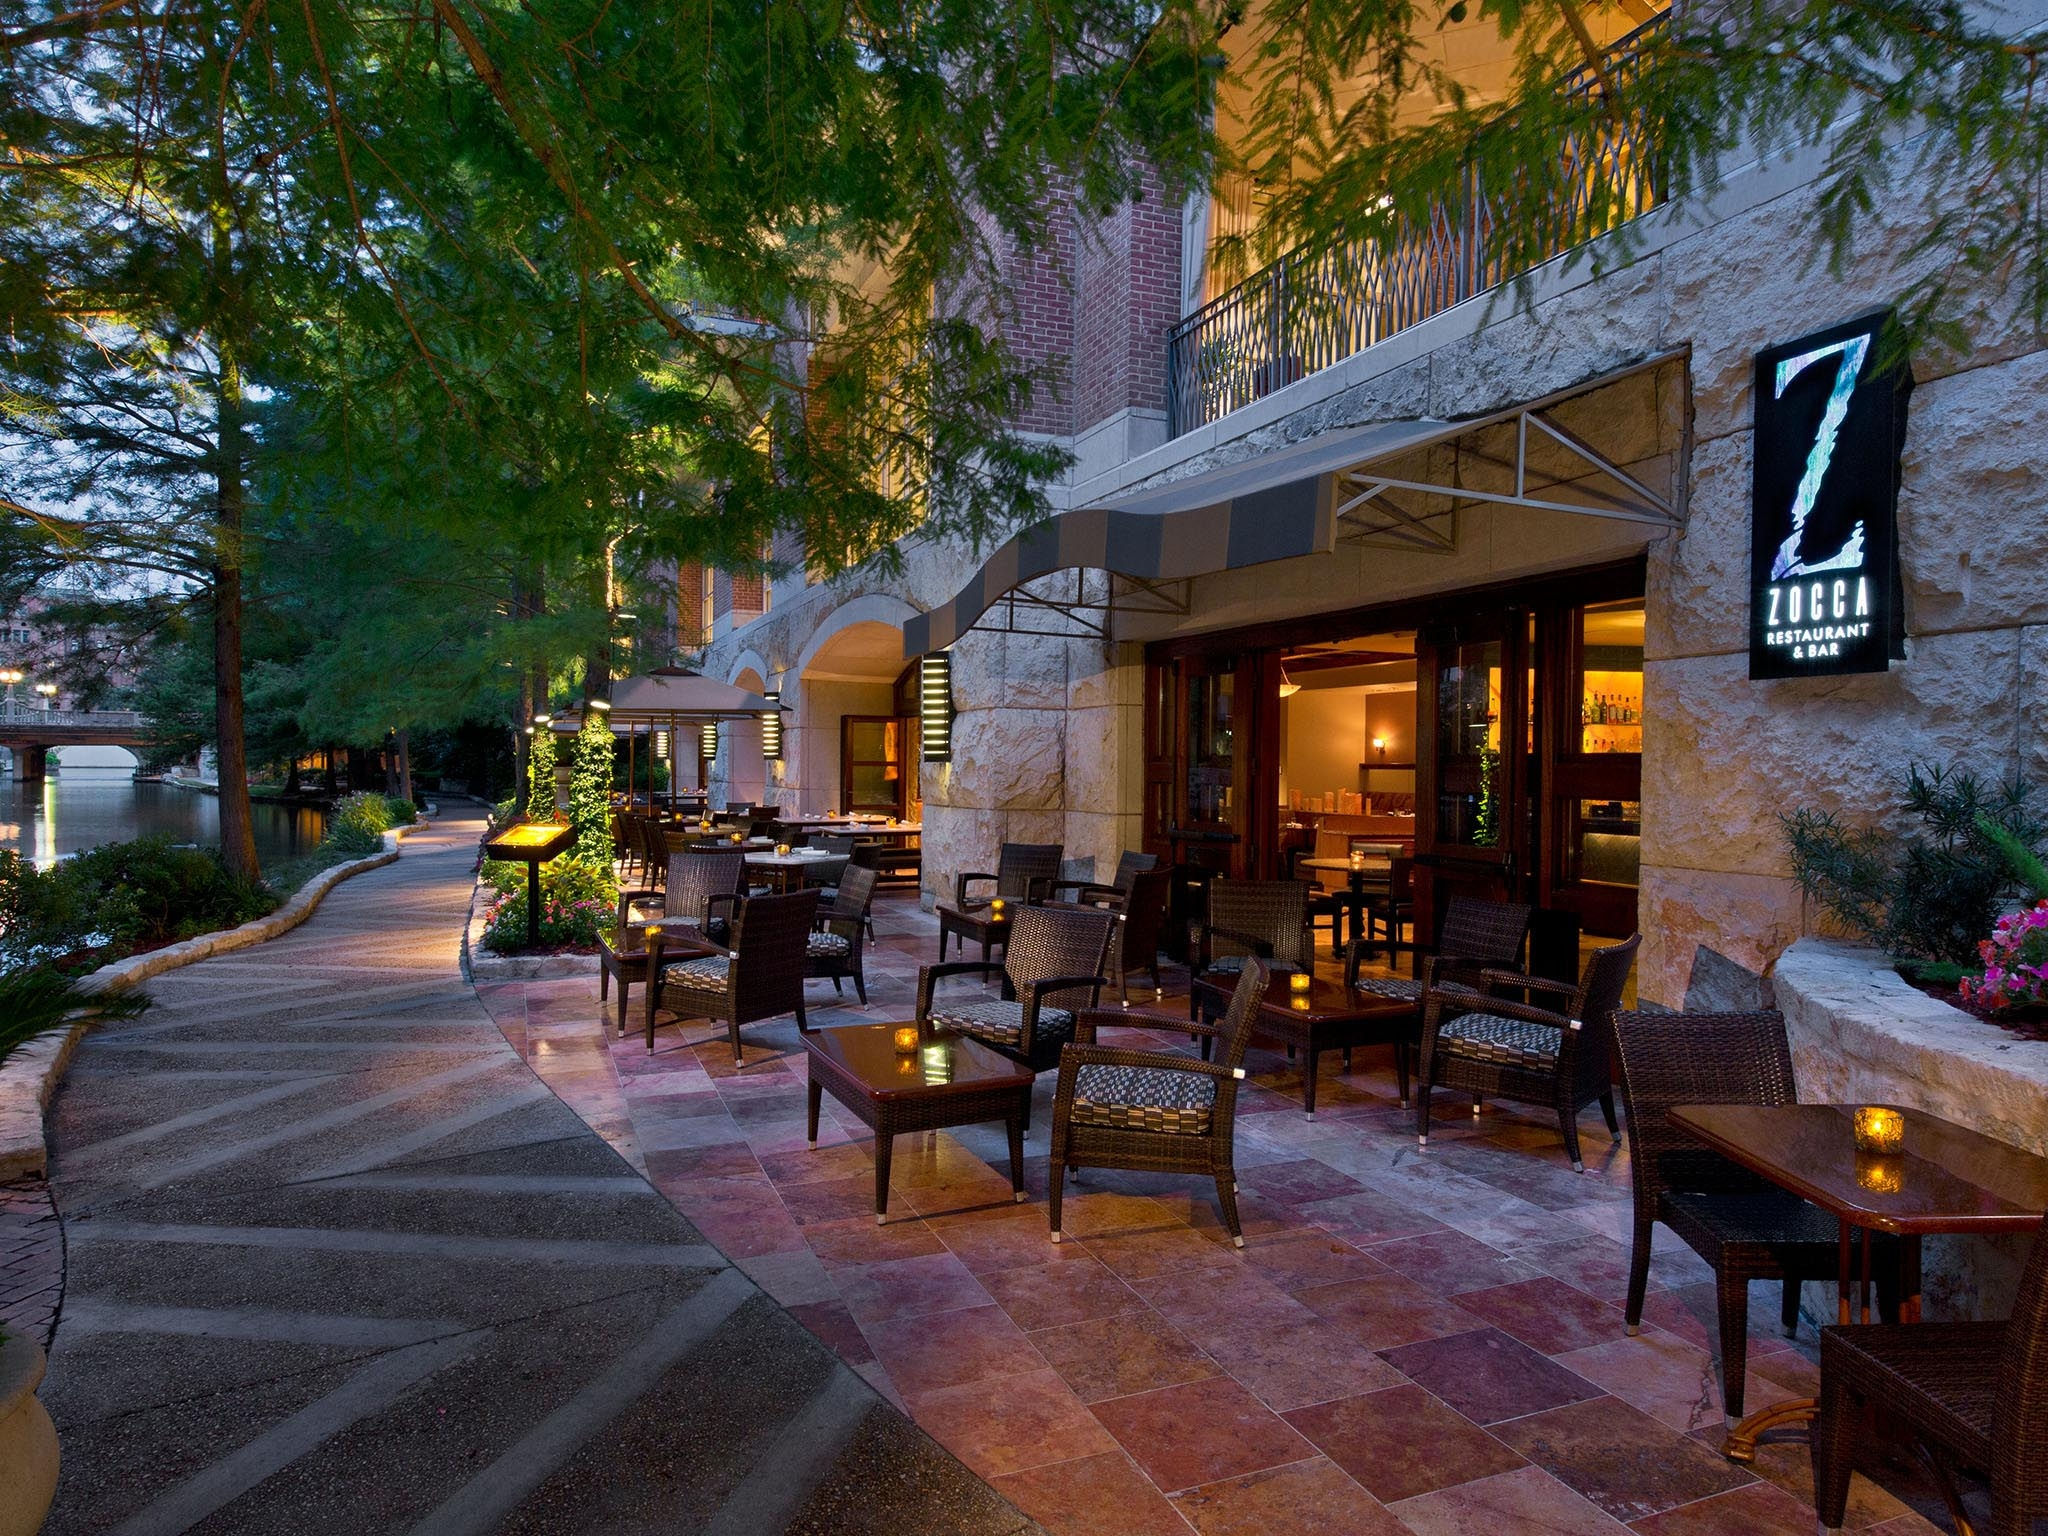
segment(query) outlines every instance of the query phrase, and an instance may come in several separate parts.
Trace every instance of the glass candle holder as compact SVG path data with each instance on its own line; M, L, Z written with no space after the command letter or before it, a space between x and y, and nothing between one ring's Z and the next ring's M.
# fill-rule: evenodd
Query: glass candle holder
M1002 920L1007 914L1008 907L1007 902L1004 898L997 897L992 899L990 906L991 917L996 920Z
M1354 870L1363 870L1365 862L1363 852L1354 849L1349 856L1350 867Z
M700 832L708 832L712 830L712 822L707 818L700 818L698 825Z
M737 846L743 845L745 841L745 834L740 832L733 832L730 836L730 841L732 845Z
M1905 1126L1903 1115L1897 1110L1880 1106L1864 1106L1856 1109L1854 1117L1854 1142L1858 1151L1866 1154L1888 1155L1897 1153L1902 1149Z
M1306 995L1312 990L1313 978L1310 973L1303 971L1293 971L1289 977L1289 988L1292 993L1298 995Z
M778 843L775 847L775 852L778 857L787 857L792 853L791 845L786 843Z
M900 1053L909 1054L917 1052L921 1043L918 1027L914 1025L904 1025L896 1028L893 1033L893 1042L895 1050Z

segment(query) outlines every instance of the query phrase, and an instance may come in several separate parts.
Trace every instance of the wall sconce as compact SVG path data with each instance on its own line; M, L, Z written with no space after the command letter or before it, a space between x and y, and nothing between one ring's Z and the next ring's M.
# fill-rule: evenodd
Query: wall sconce
M921 754L924 761L947 761L951 758L953 706L951 695L950 654L940 651L921 658L919 694Z
M653 731L653 754L659 759L665 761L669 759L671 750L671 736L669 730L664 728Z
M1371 747L1380 760L1384 760L1387 746L1385 738L1376 736L1371 739Z
M763 696L771 707L761 714L761 737L764 760L780 759L783 755L782 723L779 705L779 691L766 691Z
M700 756L706 759L715 758L718 748L718 730L715 722L705 722L700 729Z

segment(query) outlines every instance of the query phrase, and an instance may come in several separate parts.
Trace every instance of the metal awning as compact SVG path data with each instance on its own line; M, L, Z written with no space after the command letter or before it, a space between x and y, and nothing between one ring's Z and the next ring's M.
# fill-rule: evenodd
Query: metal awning
M947 648L971 628L1108 640L1117 612L1187 613L1193 577L1332 550L1339 543L1445 550L1454 547L1459 507L1480 503L1615 519L1667 530L1682 526L1683 444L1671 456L1669 489L1660 493L1624 469L1590 440L1589 425L1602 414L1582 407L1612 389L1655 384L1655 371L1677 364L1668 356L1487 417L1455 421L1420 418L1338 429L1244 461L1056 515L1017 534L991 556L951 601L903 624L906 657ZM1072 571L1072 582L1049 592L1043 578Z

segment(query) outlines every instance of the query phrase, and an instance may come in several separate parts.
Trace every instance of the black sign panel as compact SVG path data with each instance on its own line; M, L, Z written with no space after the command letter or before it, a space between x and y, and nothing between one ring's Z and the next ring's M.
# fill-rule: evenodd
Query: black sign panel
M1750 615L1750 677L1759 679L1883 671L1904 652L1896 512L1911 374L1903 363L1880 373L1883 334L1892 314L1885 309L1764 351L1756 356Z

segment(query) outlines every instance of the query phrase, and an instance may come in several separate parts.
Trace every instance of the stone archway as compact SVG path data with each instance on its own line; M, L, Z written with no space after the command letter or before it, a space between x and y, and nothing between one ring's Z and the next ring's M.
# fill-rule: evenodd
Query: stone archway
M894 599L870 595L836 609L814 633L784 682L784 699L792 705L786 758L789 783L803 805L847 809L841 745L846 717L890 719L896 716L895 684L905 667L900 624L909 607ZM917 778L919 764L912 744L893 730L898 760L900 800L890 805L879 781L863 784L862 808L914 811L922 797Z
M758 719L727 720L720 728L720 752L712 767L713 800L745 800L760 804L774 799L769 786L769 767L762 755L761 729ZM763 674L766 666L750 653L735 668L729 680L733 685L758 694L767 688Z

